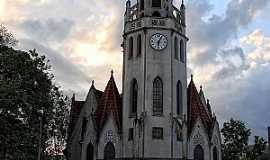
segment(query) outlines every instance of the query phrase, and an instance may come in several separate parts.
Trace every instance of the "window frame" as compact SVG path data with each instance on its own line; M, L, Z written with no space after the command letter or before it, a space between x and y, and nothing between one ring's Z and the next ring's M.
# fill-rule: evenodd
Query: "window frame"
M180 80L177 81L176 92L176 97L177 95L176 100L177 102L176 103L177 115L180 116L183 114L183 86Z
M163 128L159 127L153 127L152 130L152 139L159 140L163 140L164 138L164 132Z
M161 78L160 77L156 77L153 82L152 99L153 112L153 116L162 116L163 114L163 83Z
M162 6L162 1L160 0L152 0L152 5L151 3L152 8L161 8Z
M142 53L142 37L140 33L137 37L137 57L140 57Z
M131 37L129 37L128 44L128 59L132 59L133 58L134 50L134 39L131 35Z
M136 79L135 78L131 81L130 98L130 116L133 117L137 115L138 109L138 92L139 88L138 87L138 83Z
M134 128L129 128L128 137L128 141L133 141L134 139Z
M179 44L178 39L179 38L175 37L174 42L174 48L175 46L174 50L175 54L174 53L174 58L177 60L179 60Z
M180 43L180 61L184 63L185 61L185 47L184 42L181 38Z

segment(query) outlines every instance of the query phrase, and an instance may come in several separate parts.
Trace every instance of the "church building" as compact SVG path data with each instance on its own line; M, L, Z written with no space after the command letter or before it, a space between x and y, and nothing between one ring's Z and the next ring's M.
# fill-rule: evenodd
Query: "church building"
M186 48L188 40L186 33L185 7L184 2L179 6L173 6L173 0L137 0L137 4L131 5L131 0L127 0L124 21L123 41L122 45L123 51L122 93L119 92L114 79L113 70L104 91L97 89L93 82L86 97L85 101L77 101L74 94L72 100L67 145L65 154L68 160L100 160L104 159L111 160L115 159L132 160L136 159L157 160L221 160L221 136L218 122L211 108L210 102L205 97L202 86L198 92L192 77L188 85L187 78L187 55Z

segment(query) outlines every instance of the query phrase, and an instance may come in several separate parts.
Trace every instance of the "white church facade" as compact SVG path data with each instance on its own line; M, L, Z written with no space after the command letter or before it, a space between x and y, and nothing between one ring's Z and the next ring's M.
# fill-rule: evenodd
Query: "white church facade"
M206 100L202 88L198 91L195 85L192 77L188 85L187 80L186 46L188 40L186 32L185 7L183 3L178 8L174 6L172 0L138 0L137 3L131 6L130 0L127 0L126 5L123 39L123 71L122 94L119 93L112 72L110 78L104 91L96 89L93 82L85 101L76 101L75 96L72 99L67 146L65 153L68 160L128 159L129 160L138 159L161 160L221 160L221 139L219 125L216 118L212 112L209 100Z

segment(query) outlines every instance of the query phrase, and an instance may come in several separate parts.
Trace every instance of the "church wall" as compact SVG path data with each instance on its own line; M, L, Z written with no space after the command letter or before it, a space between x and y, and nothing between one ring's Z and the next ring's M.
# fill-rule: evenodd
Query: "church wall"
M92 88L90 89L85 101L84 108L85 116L87 116L87 117L91 115L92 111L95 112L97 108L98 104L95 96L94 89L95 88Z
M69 151L70 155L70 160L80 160L81 158L81 144L79 142L79 135L80 131L78 127L75 127L74 132L76 132L71 139Z
M116 158L121 158L122 156L122 142L119 134L118 133L115 122L114 122L112 114L108 117L108 118L104 127L103 128L101 133L99 137L98 144L97 159L104 159L104 151L105 147L108 142L112 142L114 144L115 150L115 154Z
M204 159L206 160L210 160L211 156L210 151L210 145L208 136L202 123L200 119L199 118L194 126L194 127L190 136L190 138L188 144L188 159L193 159L194 157L194 150L197 145L201 145L204 151Z
M172 134L172 123L170 114L173 112L173 116L176 117L176 89L177 81L180 80L183 87L183 114L186 114L187 110L186 93L186 64L174 59L174 36L171 30L163 29L150 29L146 31L146 38L143 42L143 48L142 57L129 59L128 54L128 41L130 36L136 37L138 33L145 33L143 32L135 32L129 35L125 39L125 48L124 83L124 97L123 101L124 110L123 112L124 120L123 124L124 128L124 136L125 145L124 149L125 157L130 157L138 152L133 146L133 142L127 140L128 136L128 129L133 127L133 119L129 118L130 94L130 85L133 77L136 77L139 86L138 109L138 117L140 117L141 112L144 112L143 107L145 102L145 110L147 115L145 123L145 139L144 146L145 150L143 154L141 150L139 155L143 155L146 157L152 157L161 155L168 158L168 157L175 156L179 157L179 146L178 142L173 142L177 135ZM164 105L163 110L163 116L153 116L152 95L153 81L158 76L163 80L163 94L164 96L163 101ZM156 51L152 49L149 43L151 36L157 32L166 35L169 41L167 48L161 51ZM164 140L152 140L152 127L162 127L164 132ZM157 148L151 147L151 151L146 149L150 146L157 146L167 146L162 151ZM134 57L136 54L136 38L134 38ZM177 34L179 42L181 38L186 42L186 39ZM146 54L144 54L144 46L146 50ZM172 140L175 147L172 148ZM139 143L143 143L141 138ZM145 87L144 84L144 76L145 78ZM178 117L184 118L183 115ZM143 101L144 97L145 93L145 101ZM141 147L143 144L140 144Z
M172 139L172 129L171 112L175 113L176 111L175 105L176 101L176 88L177 80L181 80L182 83L185 84L185 74L180 74L185 71L185 65L181 66L180 62L177 64L174 60L174 39L170 30L160 30L152 29L154 30L149 30L146 42L147 51L146 74L146 108L147 114L145 132L147 139L145 139L146 148L152 148L146 151L145 156L150 157L162 157L167 158L171 157L171 154L175 154L176 152L172 153ZM153 86L153 80L158 76L163 80L163 116L153 116L152 96ZM157 32L167 36L168 42L168 47L161 51L156 51L152 49L148 42L150 41L151 36ZM164 140L152 140L152 127L163 127L164 136ZM157 148L153 148L153 146L160 146ZM174 147L176 149L178 145ZM181 72L181 67L183 69ZM159 148L162 146L162 149Z
M127 36L126 41L128 42L129 39L132 36L134 40L133 51L133 57L129 59L128 52L128 43L126 44L125 60L125 66L124 64L125 69L124 86L123 94L124 92L123 105L123 119L127 119L123 121L123 136L124 146L126 147L123 147L124 151L124 157L132 157L137 151L134 150L138 147L134 147L133 141L128 141L128 136L129 128L135 128L133 124L134 120L135 119L130 117L130 102L131 84L134 77L137 81L138 85L138 103L137 105L138 107L137 112L139 117L142 112L143 112L143 107L144 101L143 103L144 88L143 83L144 85L144 64L145 48L144 44L145 40L144 37L144 33L143 31L139 31ZM139 34L142 36L142 51L140 56L137 56L137 38Z
M213 151L214 147L217 147L219 160L222 160L222 153L221 138L219 129L219 125L216 121L215 123L215 127L214 125L213 133L211 137L212 137L211 142L212 146L211 144L211 160L213 160Z
M171 128L172 122L171 124L170 114L172 110L171 101L172 94L171 89L171 48L170 44L172 43L171 32L167 30L156 30L148 30L146 48L147 46L146 71L146 100L145 98L146 104L146 109L147 115L145 125L145 157L154 157L167 158L171 157ZM163 83L163 116L153 116L152 91L153 93L153 81L157 76L161 78ZM149 43L151 36L158 32L166 36L168 40L168 46L163 50L158 52L152 49ZM156 140L152 139L152 127L163 127L163 140Z
M96 134L94 128L92 119L91 114L92 108L96 108L97 107L97 103L93 90L90 90L86 99L85 104L84 104L79 117L76 125L72 134L71 139L71 146L70 144L71 152L71 160L78 160L82 159L83 160L85 159L87 146L88 145L90 141L95 142L95 138L94 138ZM87 127L86 132L84 137L86 138L84 140L81 144L81 138L82 122L84 117L87 118L88 124L87 122ZM94 142L93 145L95 146Z
M173 103L173 116L179 119L183 122L184 118L187 114L187 88L187 83L186 76L187 78L186 67L186 56L185 54L185 58L184 63L182 62L178 59L178 60L174 58L175 53L174 44L174 38L177 37L179 42L179 44L181 39L185 42L186 40L178 34L174 33L172 36L172 53L171 51L172 61L173 77L172 91L173 95L172 101ZM177 136L175 132L174 133L173 140L174 138L174 155L176 155L178 157L182 157L185 149L185 144L187 143L186 138L187 140L186 134L184 129L183 132L183 141L181 142L177 142L176 140ZM182 91L183 101L182 105L183 109L182 111L182 115L177 115L177 82L179 81L179 79L182 85ZM180 58L180 48L179 51L178 55ZM185 49L184 52L186 55L186 51Z
M93 121L90 119L92 119L91 115L88 120L87 129L86 131L84 140L82 144L81 159L82 160L87 160L87 149L89 144L91 143L93 145L94 149L94 159L97 155L97 151L96 136L96 130L95 132Z

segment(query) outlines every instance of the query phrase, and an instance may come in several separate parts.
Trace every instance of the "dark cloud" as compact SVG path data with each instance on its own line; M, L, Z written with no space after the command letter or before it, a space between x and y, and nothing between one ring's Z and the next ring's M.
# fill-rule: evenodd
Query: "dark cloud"
M257 135L265 137L267 136L266 132L266 128L270 123L270 118L269 120L270 112L269 107L270 101L269 97L270 89L269 83L270 79L270 65L265 66L258 66L258 68L248 71L248 73L239 77L235 76L228 76L223 79L218 80L209 82L207 89L208 93L211 98L213 104L213 108L219 117L222 121L227 120L232 117L235 119L239 119L247 123L247 126L252 129L253 135Z
M208 0L196 1L198 0L190 0L187 5L188 35L190 39L189 46L189 65L193 72L196 71L195 75L202 76L206 76L199 73L208 66L206 65L211 65L215 72L206 83L205 92L210 98L214 110L218 116L222 123L232 117L236 119L240 119L246 122L254 134L266 137L266 128L270 123L269 117L270 113L269 107L270 101L269 99L270 87L268 83L270 80L270 66L265 64L259 64L252 68L250 62L247 58L248 53L245 53L244 50L235 43L238 38L239 31L248 27L252 24L258 14L264 10L269 4L270 0L231 0L228 4L224 15L210 15L210 12L213 7Z
M74 24L74 22L68 19L63 19L59 20L49 19L44 21L40 20L35 20L29 19L21 23L21 27L24 31L26 34L30 35L32 39L44 41L48 41L52 42L65 40L69 34Z
M211 8L210 2L206 0L203 0L199 2L195 0L189 0L187 7L187 19L189 20L188 25L189 30L188 31L189 37L192 37L190 43L190 48L205 48L205 49L196 53L196 58L193 59L193 63L196 63L197 65L201 65L214 62L219 50L226 46L232 39L236 37L238 32L240 28L247 27L252 21L256 14L264 8L270 2L267 0L231 0L227 6L225 17L220 16L216 15L209 15Z
M72 90L76 90L81 91L79 90L84 90L84 87L89 85L91 81L91 78L80 70L78 64L77 66L75 62L72 62L61 54L54 50L49 48L49 47L43 45L32 40L26 39L20 39L20 44L24 50L34 49L38 50L37 51L40 55L44 55L50 60L50 64L52 65L53 72L55 76L57 82L61 82L60 83L65 90L71 89Z
M215 80L222 80L235 76L241 75L243 71L244 71L248 70L250 66L246 61L246 56L245 56L243 51L242 48L238 47L236 47L232 49L222 50L220 51L217 56L218 56L220 60L218 64L217 62L217 66L219 64L224 66L214 74L212 79Z
M207 77L207 72L199 72L209 66L215 68L215 72L208 80L205 89L205 94L209 96L213 108L222 124L223 121L232 117L246 121L254 133L265 137L265 127L270 124L269 113L270 73L270 67L268 62L258 63L255 67L251 67L250 63L247 58L247 53L234 42L238 40L239 31L248 27L255 19L258 14L262 11L264 16L269 18L269 0L230 0L223 15L213 15L211 11L215 6L212 5L210 0L187 0L187 29L190 40L188 48L188 77L192 73L199 77ZM88 58L75 53L75 50L67 44L75 41L81 43L96 44L100 36L101 32L105 32L108 38L98 43L98 51L105 51L109 53L121 53L120 45L122 41L123 23L123 18L125 1L121 0L98 1L90 0L82 0L78 2L73 0L57 0L40 7L36 7L29 4L26 9L21 7L22 12L26 10L36 17L26 17L26 20L17 27L21 29L28 39L18 39L25 50L36 48L39 53L44 54L50 59L56 76L56 81L60 82L66 92L70 95L74 92L78 93L79 99L84 99L91 83L91 79L95 79L97 88L103 90L109 78L111 69L116 66L114 61L111 66L106 64L96 66L78 63L75 58ZM119 87L121 85L121 67L118 66L115 76ZM50 42L52 46L57 45L57 51L50 48L48 44ZM73 61L62 55L73 55ZM181 1L174 1L179 8ZM133 4L137 0L132 0Z

